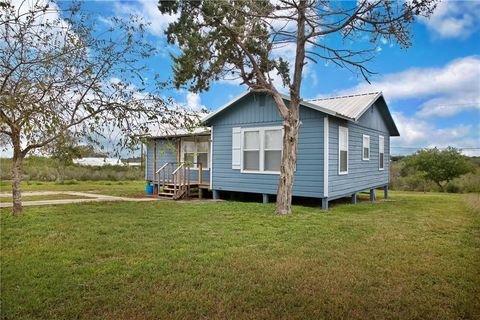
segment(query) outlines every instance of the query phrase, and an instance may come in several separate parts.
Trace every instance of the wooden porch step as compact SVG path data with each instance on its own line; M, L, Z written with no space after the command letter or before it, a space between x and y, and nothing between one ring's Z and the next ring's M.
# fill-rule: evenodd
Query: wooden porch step
M168 188L173 188L175 185L176 184L171 183L169 183L164 185ZM197 183L191 183L190 186L190 188L197 187L200 185ZM177 187L177 188L181 186L182 185L178 184L176 185Z
M172 193L164 192L160 192L157 194L161 197L166 197L171 198L175 195Z

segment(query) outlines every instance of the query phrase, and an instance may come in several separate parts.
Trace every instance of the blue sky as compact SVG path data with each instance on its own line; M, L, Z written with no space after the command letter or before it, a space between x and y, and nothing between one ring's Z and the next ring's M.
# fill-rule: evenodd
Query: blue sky
M418 147L447 146L463 147L466 154L480 155L480 145L480 1L448 1L440 3L433 17L429 20L421 19L413 26L413 36L412 47L408 49L400 49L396 44L385 41L379 45L376 58L369 67L378 74L371 77L371 86L361 77L347 70L323 63L309 64L305 73L302 94L304 99L326 96L362 92L383 91L395 120L401 133L401 137L392 139L392 154L400 154L412 152ZM106 21L110 16L135 13L143 17L149 24L149 40L159 48L160 54L148 61L149 67L166 79L171 76L171 63L168 56L170 48L166 46L163 32L165 28L175 17L162 16L156 8L157 1L143 0L123 2L102 1L86 2L85 8L98 16L99 22ZM171 95L179 102L195 107L205 106L209 110L216 109L247 89L236 82L221 81L212 86L209 92L194 94L185 91L165 92L166 95ZM287 50L283 53L287 56L292 53Z

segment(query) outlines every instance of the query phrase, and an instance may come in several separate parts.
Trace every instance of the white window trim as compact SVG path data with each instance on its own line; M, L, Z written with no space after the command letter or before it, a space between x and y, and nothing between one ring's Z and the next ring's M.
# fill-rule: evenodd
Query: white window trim
M338 174L340 175L344 175L348 174L349 164L349 140L348 127L340 126L339 125L338 136ZM347 155L347 170L345 171L339 171L341 170L340 159L340 155L341 151L340 146L340 133L343 129L346 133L347 137L346 141L347 141L346 145Z
M380 135L379 137L379 156L379 163L378 161L379 167L379 171L384 171L385 167L385 141L384 136ZM380 161L381 154L380 147L382 145L383 145L383 167L380 167L381 162ZM383 144L380 143L382 140L383 142Z
M197 171L200 169L197 167L198 163L198 153L200 153L196 151L195 153L194 151L194 161L193 166L189 169L192 170ZM211 162L211 147L210 149L211 144L210 139L206 141L201 141L204 142L208 142L209 147L207 151L207 164L210 166ZM185 138L181 138L181 157L180 162L184 162L185 153L183 147L183 142L186 141ZM201 171L209 171L211 167L207 168L203 166ZM195 137L195 144L197 150L197 137ZM206 153L204 152L199 152L202 153Z
M241 128L241 167L240 169L241 173L267 174L280 174L280 171L264 171L264 154L265 153L264 142L265 131L274 130L282 130L282 147L283 145L283 126L269 126L265 127L251 127ZM244 155L244 151L249 151L250 149L244 150L244 133L248 131L259 131L259 137L260 141L259 146L259 171L253 170L244 170L244 164L243 160ZM283 146L282 151L283 153ZM250 150L253 151L253 149Z
M371 152L370 144L371 146L370 140L370 136L368 135L362 135L362 160L370 160L370 150ZM367 138L368 142L368 156L366 159L364 156L365 142L365 138Z

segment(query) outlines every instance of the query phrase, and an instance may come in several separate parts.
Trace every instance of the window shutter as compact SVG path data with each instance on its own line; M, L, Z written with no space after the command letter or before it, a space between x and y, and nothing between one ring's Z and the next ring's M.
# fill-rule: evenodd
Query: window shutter
M241 169L241 128L239 127L236 127L232 128L232 169Z

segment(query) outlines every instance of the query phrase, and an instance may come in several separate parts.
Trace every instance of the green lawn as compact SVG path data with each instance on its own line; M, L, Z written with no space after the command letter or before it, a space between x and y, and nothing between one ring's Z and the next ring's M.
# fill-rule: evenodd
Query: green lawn
M480 214L477 210L480 195L470 195L466 204L464 195L400 193L392 192L391 201L373 204L362 202L356 205L338 205L326 213L316 208L296 206L294 215L284 217L272 215L274 204L227 202L180 203L167 201L148 203L113 202L25 208L24 217L11 217L6 210L1 210L1 310L3 319L230 319L386 319L480 319Z
M21 185L22 191L75 191L90 192L108 195L119 196L134 196L143 195L145 192L145 181L142 180L138 181L66 181L65 183L47 182L40 181L24 182ZM5 180L0 180L0 192L11 192L11 181Z

